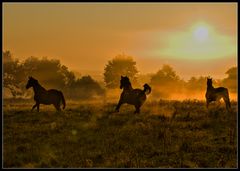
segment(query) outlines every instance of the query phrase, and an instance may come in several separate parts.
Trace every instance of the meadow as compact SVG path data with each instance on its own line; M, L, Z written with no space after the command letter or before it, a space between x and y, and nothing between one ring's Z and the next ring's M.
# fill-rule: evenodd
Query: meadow
M140 114L134 114L134 107L130 105L123 105L120 109L119 113L114 112L116 103L110 102L68 102L65 110L61 112L56 112L53 106L47 106L41 105L39 114L37 111L30 112L33 101L15 103L10 101L3 101L3 167L6 168L237 168L237 102L232 102L232 110L228 113L223 104L219 106L212 104L208 110L206 109L205 102L200 100L185 100L179 101L171 100L147 100L142 107Z

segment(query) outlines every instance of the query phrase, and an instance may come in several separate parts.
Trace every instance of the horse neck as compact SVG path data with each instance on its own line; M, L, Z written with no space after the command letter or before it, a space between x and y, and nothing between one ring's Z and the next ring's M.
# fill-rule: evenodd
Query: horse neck
M128 85L123 88L124 91L134 90L133 89L132 87L131 84Z
M210 90L214 89L215 88L211 85L213 84L209 85L207 85L207 89Z
M43 87L38 83L39 84L34 85L33 87L34 93L43 92L41 91L45 91L47 90Z

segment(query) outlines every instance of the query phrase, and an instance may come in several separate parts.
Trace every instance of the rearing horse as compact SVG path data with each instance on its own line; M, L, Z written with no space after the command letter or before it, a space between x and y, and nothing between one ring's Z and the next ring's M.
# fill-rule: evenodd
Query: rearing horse
M135 106L136 110L134 113L140 113L140 107L142 106L146 99L146 94L150 94L151 90L151 88L148 84L144 84L144 88L143 90L139 89L133 89L130 82L128 77L127 76L125 77L121 76L120 85L120 89L124 88L123 89L123 91L121 94L120 99L116 108L116 110L118 113L121 106L121 105L125 103L130 104Z
M33 87L34 93L34 99L36 102L37 103L33 106L31 111L33 111L34 108L37 107L37 111L39 112L39 108L40 104L44 104L48 105L53 104L57 111L58 111L62 110L60 108L61 101L63 104L63 109L64 109L66 105L64 97L62 92L54 89L47 90L38 83L38 80L34 79L33 77L29 77L29 79L26 86L26 89L28 89L31 87Z
M222 98L223 98L226 105L226 109L229 110L231 107L229 96L228 89L223 87L214 88L212 84L212 78L207 78L207 90L205 95L206 99L206 107L208 108L209 103L213 101L218 101Z

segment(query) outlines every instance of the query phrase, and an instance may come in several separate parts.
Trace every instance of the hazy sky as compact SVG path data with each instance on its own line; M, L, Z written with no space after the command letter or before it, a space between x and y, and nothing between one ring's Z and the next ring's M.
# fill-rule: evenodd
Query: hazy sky
M31 56L55 58L60 59L63 64L69 67L69 69L78 71L85 70L93 70L102 72L106 63L115 56L123 53L132 56L137 63L137 67L141 74L150 73L154 73L165 64L171 65L181 77L188 78L195 75L210 75L221 78L227 76L223 74L229 68L237 65L237 3L3 3L3 50L9 50L13 53L14 57L21 59Z

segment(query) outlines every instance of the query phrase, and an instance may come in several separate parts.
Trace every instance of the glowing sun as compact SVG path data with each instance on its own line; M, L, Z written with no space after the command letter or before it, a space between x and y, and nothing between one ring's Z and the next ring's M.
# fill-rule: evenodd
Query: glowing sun
M205 26L199 26L194 30L193 34L195 39L200 42L203 42L207 40L209 35L209 31L207 27Z
M211 25L207 23L203 22L197 22L188 28L184 31L180 32L176 32L169 34L166 38L167 42L166 43L166 47L160 51L159 55L180 59L186 59L203 60L214 59L232 56L232 55L236 55L236 45L233 38L229 36L222 33Z

